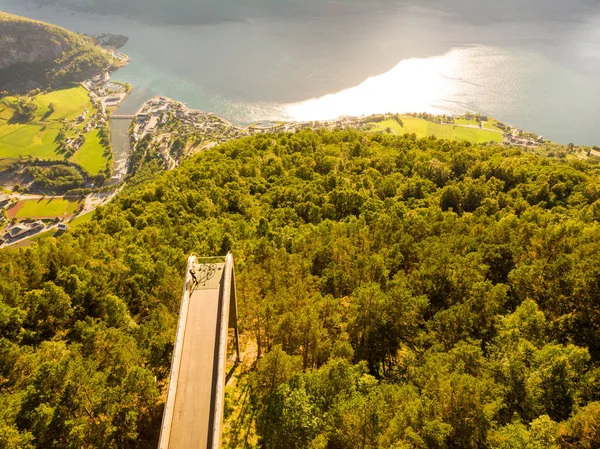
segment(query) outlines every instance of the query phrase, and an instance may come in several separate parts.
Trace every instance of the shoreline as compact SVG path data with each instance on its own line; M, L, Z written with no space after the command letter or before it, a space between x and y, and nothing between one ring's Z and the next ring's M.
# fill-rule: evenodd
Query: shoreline
M533 146L545 143L553 143L532 132L522 130L493 118L476 113L468 113L461 115L437 115L422 113L391 113L354 116L340 116L334 119L326 120L300 121L268 120L259 121L246 126L237 125L218 115L198 109L188 107L185 103L166 96L159 95L151 97L134 113L134 118L138 120L140 115L144 115L144 111L153 113L153 105L160 104L159 111L163 111L166 105L171 105L172 109L183 111L185 115L193 117L211 117L236 130L246 132L250 135L258 133L291 132L306 128L327 128L348 126L353 127L362 127L370 123L377 123L397 117L412 117L444 126L450 126L490 132L507 136L508 134L521 136L523 140L510 142L518 146ZM481 124L469 123L454 123L455 120L476 122ZM483 126L488 123L494 123L497 125ZM270 127L263 124L270 124Z
M237 126L217 115L188 107L183 103L165 96L154 96L145 102L132 119L131 137L133 144L133 154L138 149L138 142L144 141L144 152L151 146L162 157L166 171L175 168L186 158L205 149L233 140L259 134L267 134L284 132L291 133L306 129L316 130L321 129L332 130L353 129L366 132L394 135L415 134L417 138L435 137L468 142L472 144L491 144L522 148L532 150L552 143L533 133L526 132L480 114L467 114L460 116L422 114L382 114L367 116L343 116L334 120L301 122L287 121L271 121L257 122L248 126Z

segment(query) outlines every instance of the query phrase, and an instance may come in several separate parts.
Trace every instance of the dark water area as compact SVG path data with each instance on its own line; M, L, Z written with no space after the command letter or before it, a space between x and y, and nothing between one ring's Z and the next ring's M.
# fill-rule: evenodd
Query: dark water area
M182 25L205 25L259 19L276 20L328 18L352 18L360 15L368 19L374 15L402 10L422 10L448 16L460 22L475 24L488 24L500 21L514 21L521 22L551 20L569 20L584 16L592 9L598 6L597 0L546 0L542 2L538 0L505 0L501 2L486 0L371 0L367 2L360 0L304 0L300 1L264 0L174 0L167 3L161 0L38 0L38 4L63 6L75 11L98 14L123 16L153 24Z
M131 37L123 51L133 59L131 65L114 73L115 78L130 83L135 89L118 113L132 113L151 95L167 95L195 108L216 113L233 122L245 124L257 121L287 119L307 120L383 112L484 113L562 143L600 145L600 3L595 0L556 1L510 0L502 2L487 0L381 0L295 1L267 0L225 1L58 0L45 7L31 0L0 0L0 9L55 23L89 35L108 31Z

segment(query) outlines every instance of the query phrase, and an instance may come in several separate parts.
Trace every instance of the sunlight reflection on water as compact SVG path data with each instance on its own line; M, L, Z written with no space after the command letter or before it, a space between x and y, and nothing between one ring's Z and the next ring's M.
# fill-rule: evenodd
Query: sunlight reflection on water
M454 49L443 55L429 58L403 60L390 71L381 75L369 78L359 85L339 92L301 102L285 105L284 110L289 117L296 120L321 120L332 119L342 115L358 116L389 112L420 112L458 114L478 107L478 99L485 98L487 105L493 104L493 110L509 108L509 104L523 97L523 86L534 80L537 65L533 55L528 59L530 66L524 68L520 58L503 49L491 47L475 46L464 48Z

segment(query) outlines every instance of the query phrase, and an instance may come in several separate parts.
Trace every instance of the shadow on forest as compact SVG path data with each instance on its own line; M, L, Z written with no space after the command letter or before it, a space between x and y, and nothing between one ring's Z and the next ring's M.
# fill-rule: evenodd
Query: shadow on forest
M236 418L232 417L229 421L230 429L228 433L230 438L227 447L231 449L236 448L246 448L251 447L249 439L253 423L255 418L256 409L251 405L249 400L251 391L250 385L246 384L242 390L236 402L240 404L239 409L239 413Z
M240 362L238 361L236 361L233 366L229 371L226 376L225 384L227 384L230 380L234 373L236 369L240 364Z
M17 111L13 114L13 116L8 120L7 124L25 124L32 121L33 117L29 117L25 115L21 114Z

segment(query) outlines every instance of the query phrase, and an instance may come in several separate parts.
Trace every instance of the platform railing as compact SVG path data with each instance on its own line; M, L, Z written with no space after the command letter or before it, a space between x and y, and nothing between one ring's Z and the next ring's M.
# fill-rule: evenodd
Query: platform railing
M178 382L181 363L181 356L182 352L188 313L190 294L192 284L190 271L196 262L196 257L192 255L188 259L186 274L182 298L176 336L173 353L172 360L169 384L162 422L159 443L159 449L167 449L169 444Z

